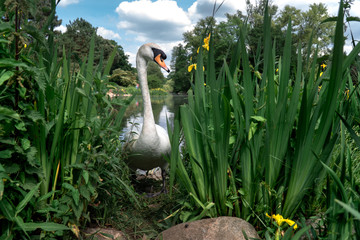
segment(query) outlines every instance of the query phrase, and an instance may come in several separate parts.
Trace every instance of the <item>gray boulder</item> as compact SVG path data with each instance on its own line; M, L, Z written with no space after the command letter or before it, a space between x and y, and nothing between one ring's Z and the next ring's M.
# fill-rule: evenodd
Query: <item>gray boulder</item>
M159 235L157 239L170 240L235 240L256 239L260 239L260 238L255 229L251 224L242 219L234 217L217 217L219 218L204 219L192 222L187 223L183 223L172 227L164 231ZM245 238L244 233L246 234L247 238Z

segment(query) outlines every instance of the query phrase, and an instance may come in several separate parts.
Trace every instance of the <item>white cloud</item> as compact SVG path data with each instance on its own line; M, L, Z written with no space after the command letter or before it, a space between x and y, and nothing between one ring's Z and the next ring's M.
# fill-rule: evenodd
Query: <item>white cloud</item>
M79 0L62 0L60 1L58 6L65 7L68 5L72 4L76 4L79 3Z
M99 35L106 39L115 40L120 40L121 38L119 34L114 32L114 31L106 29L103 27L98 27L97 30L97 35Z
M133 66L131 67L136 67L136 53L130 52L124 52L126 53L124 54L129 56L128 59L129 63Z
M213 0L198 0L193 3L193 4L188 10L188 14L191 20L195 23L200 19L210 16L212 16L214 8L215 1ZM245 0L226 0L221 6L215 14L215 18L219 21L223 21L226 19L225 15L226 13L233 14L238 10L242 11L244 14L246 10L246 7ZM216 1L217 4L215 8L217 9L222 1Z
M65 33L67 31L67 27L62 25L58 26L53 29L56 31L60 31L61 33Z
M139 0L130 2L126 1L120 3L116 10L122 20L118 23L118 27L125 30L129 34L135 35L136 40L141 42L150 41L159 42L157 43L166 42L177 41L182 38L182 33L189 29L191 22L186 12L177 5L176 1L170 0L160 0L153 2L149 0Z

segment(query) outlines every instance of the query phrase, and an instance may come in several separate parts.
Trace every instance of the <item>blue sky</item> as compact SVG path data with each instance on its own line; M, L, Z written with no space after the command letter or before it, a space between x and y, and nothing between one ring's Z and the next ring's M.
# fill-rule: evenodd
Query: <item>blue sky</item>
M213 6L215 0L132 0L125 1L117 0L61 0L57 8L57 14L62 21L61 31L66 31L66 24L78 18L82 18L91 23L93 26L98 28L97 33L105 38L115 40L123 47L125 52L129 57L130 63L135 67L135 57L138 47L147 42L154 42L159 44L168 55L171 55L171 49L182 41L182 33L186 31L191 30L198 20L207 16L211 15ZM278 5L280 11L286 5L291 5L306 11L310 4L324 2L327 6L330 14L336 14L338 7L338 0L329 0L325 1L317 0L272 0L273 4ZM216 16L218 21L224 20L224 13L235 13L237 9L245 13L246 6L245 0L226 0ZM355 0L355 4L352 7L351 15L360 17L360 0ZM358 32L357 37L360 38L360 27L359 23L352 23L353 32ZM170 65L170 57L166 61L167 65ZM222 0L217 0L218 4Z

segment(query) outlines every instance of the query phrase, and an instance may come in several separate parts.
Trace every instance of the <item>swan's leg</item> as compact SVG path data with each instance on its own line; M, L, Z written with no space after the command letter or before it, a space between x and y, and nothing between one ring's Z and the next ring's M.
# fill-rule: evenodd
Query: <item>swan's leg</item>
M148 192L147 197L154 197L158 196L163 193L166 194L167 194L166 185L166 173L165 169L161 169L161 172L163 183L162 189L158 192L154 193L149 193Z

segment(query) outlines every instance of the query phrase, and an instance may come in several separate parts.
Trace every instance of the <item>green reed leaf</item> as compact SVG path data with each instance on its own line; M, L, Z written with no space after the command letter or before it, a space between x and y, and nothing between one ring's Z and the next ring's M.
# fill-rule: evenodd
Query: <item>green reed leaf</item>
M38 183L33 189L26 194L24 198L17 206L15 210L15 216L19 214L26 206L30 201L38 190L41 184L42 183Z

